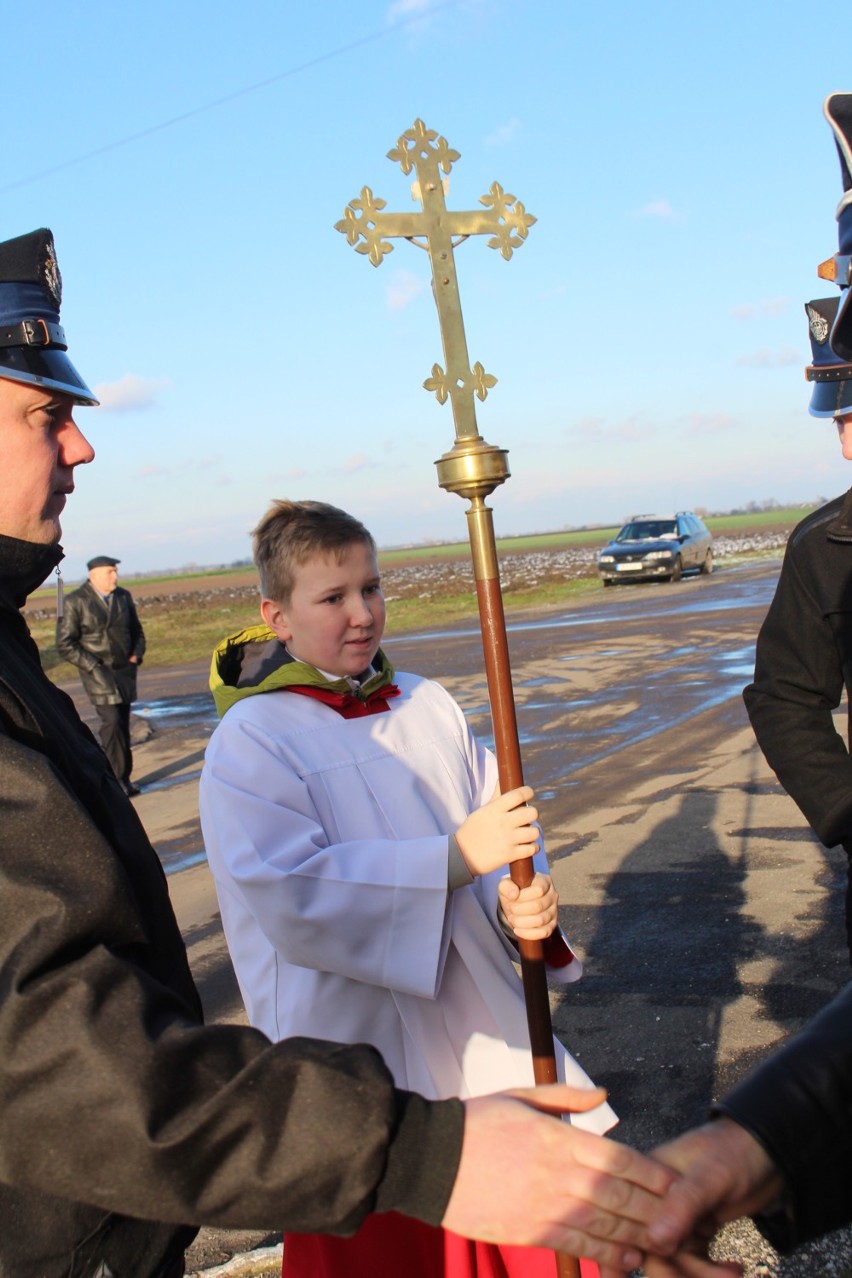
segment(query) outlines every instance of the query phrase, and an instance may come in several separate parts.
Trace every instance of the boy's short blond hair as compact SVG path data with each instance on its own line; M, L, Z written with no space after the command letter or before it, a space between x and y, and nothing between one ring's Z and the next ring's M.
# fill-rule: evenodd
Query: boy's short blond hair
M353 543L366 544L374 554L376 547L373 537L362 523L344 511L329 504L316 501L292 501L284 499L274 501L252 533L253 557L259 573L262 596L280 604L288 604L294 586L296 569L313 556L335 556L340 560Z

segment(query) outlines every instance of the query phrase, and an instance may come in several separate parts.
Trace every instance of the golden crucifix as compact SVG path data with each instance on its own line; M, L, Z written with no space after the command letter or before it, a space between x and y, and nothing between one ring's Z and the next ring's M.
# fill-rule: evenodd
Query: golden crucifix
M501 789L505 791L523 785L523 777L492 513L484 499L509 477L506 451L486 443L477 430L474 396L483 401L496 381L479 362L470 367L454 260L454 248L471 235L489 235L488 247L498 249L507 261L522 244L536 219L525 211L524 205L495 181L480 201L484 208L469 212L447 210L444 179L460 155L418 118L387 155L407 174L417 173L412 195L423 205L420 212L394 213L365 186L334 227L377 267L394 248L387 240L402 237L429 252L446 369L436 363L423 385L443 403L451 400L455 429L455 445L436 462L440 486L469 500L467 515L482 629L484 653ZM536 1083L557 1081L543 942L520 941L522 976ZM512 864L511 877L521 888L532 883L534 869L530 858ZM580 1273L575 1260L562 1256L558 1258L559 1273L569 1278Z

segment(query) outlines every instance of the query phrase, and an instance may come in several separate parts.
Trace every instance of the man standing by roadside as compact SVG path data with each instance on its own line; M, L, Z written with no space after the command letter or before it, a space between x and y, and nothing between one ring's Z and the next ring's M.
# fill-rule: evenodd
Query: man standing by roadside
M842 845L851 861L846 893L846 928L849 953L852 962L852 760L848 744L852 739L852 710L848 719L847 742L838 734L832 717L845 691L849 701L852 681L852 490L806 517L791 533L775 595L757 639L754 680L742 693L761 750L783 786L826 846ZM836 352L835 331L838 323L849 320L844 296L814 300L806 305L813 357L805 375L814 386L809 412L836 426L844 459L852 461L852 360ZM852 94L831 94L823 107L836 139L844 191L837 213L840 254L836 260L848 263L852 245Z
M131 594L117 585L117 559L102 555L88 561L88 582L66 597L56 630L56 646L62 657L79 668L82 683L101 720L100 737L102 747L119 782L128 796L139 795L139 789L131 783L132 757L130 734L130 705L136 698L137 671L145 650L145 638Z

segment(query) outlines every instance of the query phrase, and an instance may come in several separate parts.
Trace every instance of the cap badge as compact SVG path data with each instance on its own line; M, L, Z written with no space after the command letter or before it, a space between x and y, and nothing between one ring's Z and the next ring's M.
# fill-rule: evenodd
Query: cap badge
M57 309L60 309L62 290L62 281L52 242L45 243L45 252L42 270L43 274L44 285Z
M828 338L830 326L827 320L817 311L809 305L806 309L808 314L810 331L815 341L820 344L824 344Z

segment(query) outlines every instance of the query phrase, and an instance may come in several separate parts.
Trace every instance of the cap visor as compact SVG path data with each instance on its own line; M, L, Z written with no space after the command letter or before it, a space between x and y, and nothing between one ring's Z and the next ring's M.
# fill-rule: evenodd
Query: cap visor
M38 386L72 396L78 404L94 406L99 402L79 375L65 352L56 348L41 348L29 346L0 349L0 377Z
M839 414L852 412L852 380L817 383L813 385L813 390L808 412L813 416L821 418L832 418Z

